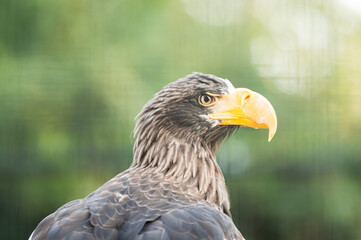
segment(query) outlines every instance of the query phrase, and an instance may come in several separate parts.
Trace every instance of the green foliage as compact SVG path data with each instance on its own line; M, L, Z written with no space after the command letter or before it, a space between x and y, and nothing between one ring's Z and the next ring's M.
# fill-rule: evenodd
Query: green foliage
M227 78L237 87L246 87L261 93L269 99L277 112L279 124L277 133L271 143L267 143L267 134L265 130L241 129L222 145L218 158L225 175L231 197L233 218L247 239L361 239L361 174L360 141L361 103L360 66L361 46L360 16L356 8L347 10L347 1L290 1L274 0L180 1L80 0L47 1L1 0L0 5L0 229L3 239L26 239L41 219L68 201L85 196L110 178L130 165L132 158L132 132L135 117L147 100L165 84L195 71L210 73Z

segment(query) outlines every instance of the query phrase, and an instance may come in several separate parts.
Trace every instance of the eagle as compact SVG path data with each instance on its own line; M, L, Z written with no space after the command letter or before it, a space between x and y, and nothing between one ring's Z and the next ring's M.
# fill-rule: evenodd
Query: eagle
M244 239L242 235L233 222L230 211L230 203L224 177L216 159L216 153L223 139L230 135L241 126L269 129L268 140L270 141L276 132L277 120L273 107L264 96L245 88L234 88L230 81L210 74L192 73L165 86L143 107L137 118L134 134L133 162L129 168L117 175L86 197L67 203L41 221L31 235L29 240L48 240L67 239L86 240L136 239L140 240L157 239Z

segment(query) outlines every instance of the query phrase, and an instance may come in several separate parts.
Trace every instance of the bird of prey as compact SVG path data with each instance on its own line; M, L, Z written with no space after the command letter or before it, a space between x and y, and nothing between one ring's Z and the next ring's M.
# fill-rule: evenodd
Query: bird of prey
M138 116L134 132L135 137L133 162L130 167L110 180L85 198L69 202L41 221L30 237L31 240L75 239L80 240L105 239L144 239L244 239L232 221L230 210L230 204L224 177L216 160L216 152L224 138L228 136L240 126L269 129L269 142L276 132L277 124L276 114L271 104L262 95L245 88L234 88L230 81L209 74L193 73L167 85L154 96L143 108Z

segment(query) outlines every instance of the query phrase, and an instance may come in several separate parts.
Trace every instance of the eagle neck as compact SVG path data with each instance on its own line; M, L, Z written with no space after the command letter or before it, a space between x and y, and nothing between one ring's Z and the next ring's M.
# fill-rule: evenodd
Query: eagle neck
M203 199L210 205L224 212L229 215L229 200L224 178L221 170L216 161L216 149L211 145L203 144L201 139L194 141L185 142L171 137L167 132L158 131L154 136L145 134L141 132L138 133L134 146L134 157L132 167L139 169L150 169L155 173L160 173L164 175L164 180L173 182L178 184L181 183L188 188L192 188L197 193L198 197Z

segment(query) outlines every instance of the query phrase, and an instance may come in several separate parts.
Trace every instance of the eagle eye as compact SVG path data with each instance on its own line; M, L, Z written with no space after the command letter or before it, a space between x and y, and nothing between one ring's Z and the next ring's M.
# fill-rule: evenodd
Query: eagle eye
M210 95L206 94L203 94L199 96L199 103L204 106L208 106L212 105L216 102L216 98Z

